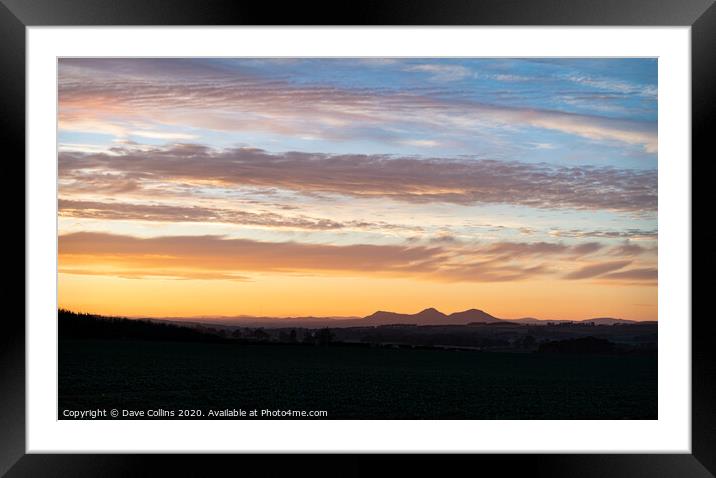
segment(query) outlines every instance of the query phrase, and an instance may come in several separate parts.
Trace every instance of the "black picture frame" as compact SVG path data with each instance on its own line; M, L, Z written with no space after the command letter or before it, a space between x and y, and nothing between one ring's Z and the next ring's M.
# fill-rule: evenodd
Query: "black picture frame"
M682 158L692 164L692 224L711 215L709 197L695 198L695 183L715 177L714 159L710 153L716 107L716 7L713 0L570 0L480 0L366 0L351 4L285 3L279 6L266 3L219 0L0 0L0 124L4 139L6 165L25 155L25 33L28 26L175 25L455 25L691 26L692 105L692 158ZM472 470L496 469L503 475L606 477L704 477L716 475L716 367L714 360L712 316L697 314L695 292L711 285L705 274L703 280L692 280L692 454L660 455L551 454L541 455L471 455L460 458ZM0 338L0 475L17 476L142 476L151 472L151 467L161 467L163 475L205 475L223 465L237 465L233 456L103 455L26 455L25 450L25 318L18 312L3 316ZM283 467L321 472L314 457L293 457L289 460L272 460L266 469L266 457L240 457L242 469L252 467L252 460L271 474L278 473ZM706 225L699 236L692 231L692 251L702 252L692 271L712 272L716 264L713 242L716 235L706 232ZM375 471L379 466L371 463L372 457L341 457L341 475L357 475ZM424 471L445 471L444 466L417 456L401 462L401 469L409 465ZM13 288L20 288L20 280L14 280L14 285L6 285L6 297L14 297ZM8 205L18 200L6 194ZM693 166L698 163L699 175L693 175ZM15 243L19 243L21 235L15 234Z

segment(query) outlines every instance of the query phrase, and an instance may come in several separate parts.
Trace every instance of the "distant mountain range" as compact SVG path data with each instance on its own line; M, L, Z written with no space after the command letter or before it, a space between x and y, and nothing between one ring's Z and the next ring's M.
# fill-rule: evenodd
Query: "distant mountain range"
M434 308L429 308L415 314L404 314L382 311L377 312L359 320L366 325L410 324L421 325L465 325L471 323L490 323L501 322L501 320L481 310L476 309L472 309L447 315Z
M587 319L581 321L565 320L543 320L531 317L515 319L504 319L498 318L482 310L473 309L452 313L448 315L434 308L428 308L414 314L408 314L385 311L378 311L366 317L274 317L239 316L233 317L202 317L153 319L179 323L210 324L226 326L267 327L307 327L311 328L326 327L351 327L393 325L453 325L515 323L529 325L544 325L558 323L593 323L597 325L631 324L637 321L606 317Z

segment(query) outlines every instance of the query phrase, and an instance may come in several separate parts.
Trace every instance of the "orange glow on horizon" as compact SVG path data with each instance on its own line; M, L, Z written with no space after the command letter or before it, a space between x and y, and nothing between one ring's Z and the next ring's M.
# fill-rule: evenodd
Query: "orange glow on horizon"
M293 276L265 275L246 282L227 280L138 279L60 273L59 278L59 306L71 310L117 316L176 317L205 316L235 316L242 315L284 317L307 316L337 317L342 316L366 316L378 310L411 313L430 307L449 313L476 307L500 318L518 318L530 316L542 319L558 319L579 320L604 316L634 320L657 320L657 289L653 286L622 287L589 283L570 283L568 287L557 281L498 283L434 283L409 279L387 278Z

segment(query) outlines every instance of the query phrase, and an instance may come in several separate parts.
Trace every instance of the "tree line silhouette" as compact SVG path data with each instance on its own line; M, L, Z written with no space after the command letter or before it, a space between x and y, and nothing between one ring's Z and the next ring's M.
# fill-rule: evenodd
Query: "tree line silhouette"
M170 324L140 319L114 318L74 312L64 309L58 309L58 334L60 339L132 339L155 340L211 342L226 342L225 338L186 327Z
M91 314L74 312L66 309L58 309L58 334L60 339L127 339L233 343L269 343L273 337L262 328L229 331L201 325L192 327L144 319L132 319L100 316ZM316 345L327 345L334 342L335 335L329 328L323 328L316 330L304 330L300 340L295 329L287 333L282 331L278 343L285 343Z
M656 343L616 343L606 339L592 336L563 339L537 339L530 334L508 340L498 335L490 337L464 333L463 329L469 331L473 328L453 327L445 331L440 328L411 326L365 328L356 341L352 331L361 329L334 329L326 328L314 329L302 328L266 330L262 327L256 328L245 327L232 329L212 326L208 324L177 324L146 319L134 319L110 317L75 312L64 309L58 309L59 339L118 339L251 344L255 343L281 345L305 345L322 346L333 344L348 346L393 346L439 348L468 348L482 350L582 355L589 354L656 354Z

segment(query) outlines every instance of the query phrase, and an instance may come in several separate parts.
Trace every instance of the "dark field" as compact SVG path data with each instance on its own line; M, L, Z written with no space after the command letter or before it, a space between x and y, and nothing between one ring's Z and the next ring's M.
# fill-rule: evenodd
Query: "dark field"
M338 345L320 346L224 343L161 342L120 340L66 340L59 341L59 418L63 418L63 410L109 409L156 410L200 409L205 419L209 410L238 409L327 410L327 419L657 419L657 356L577 356L530 353L494 353Z

